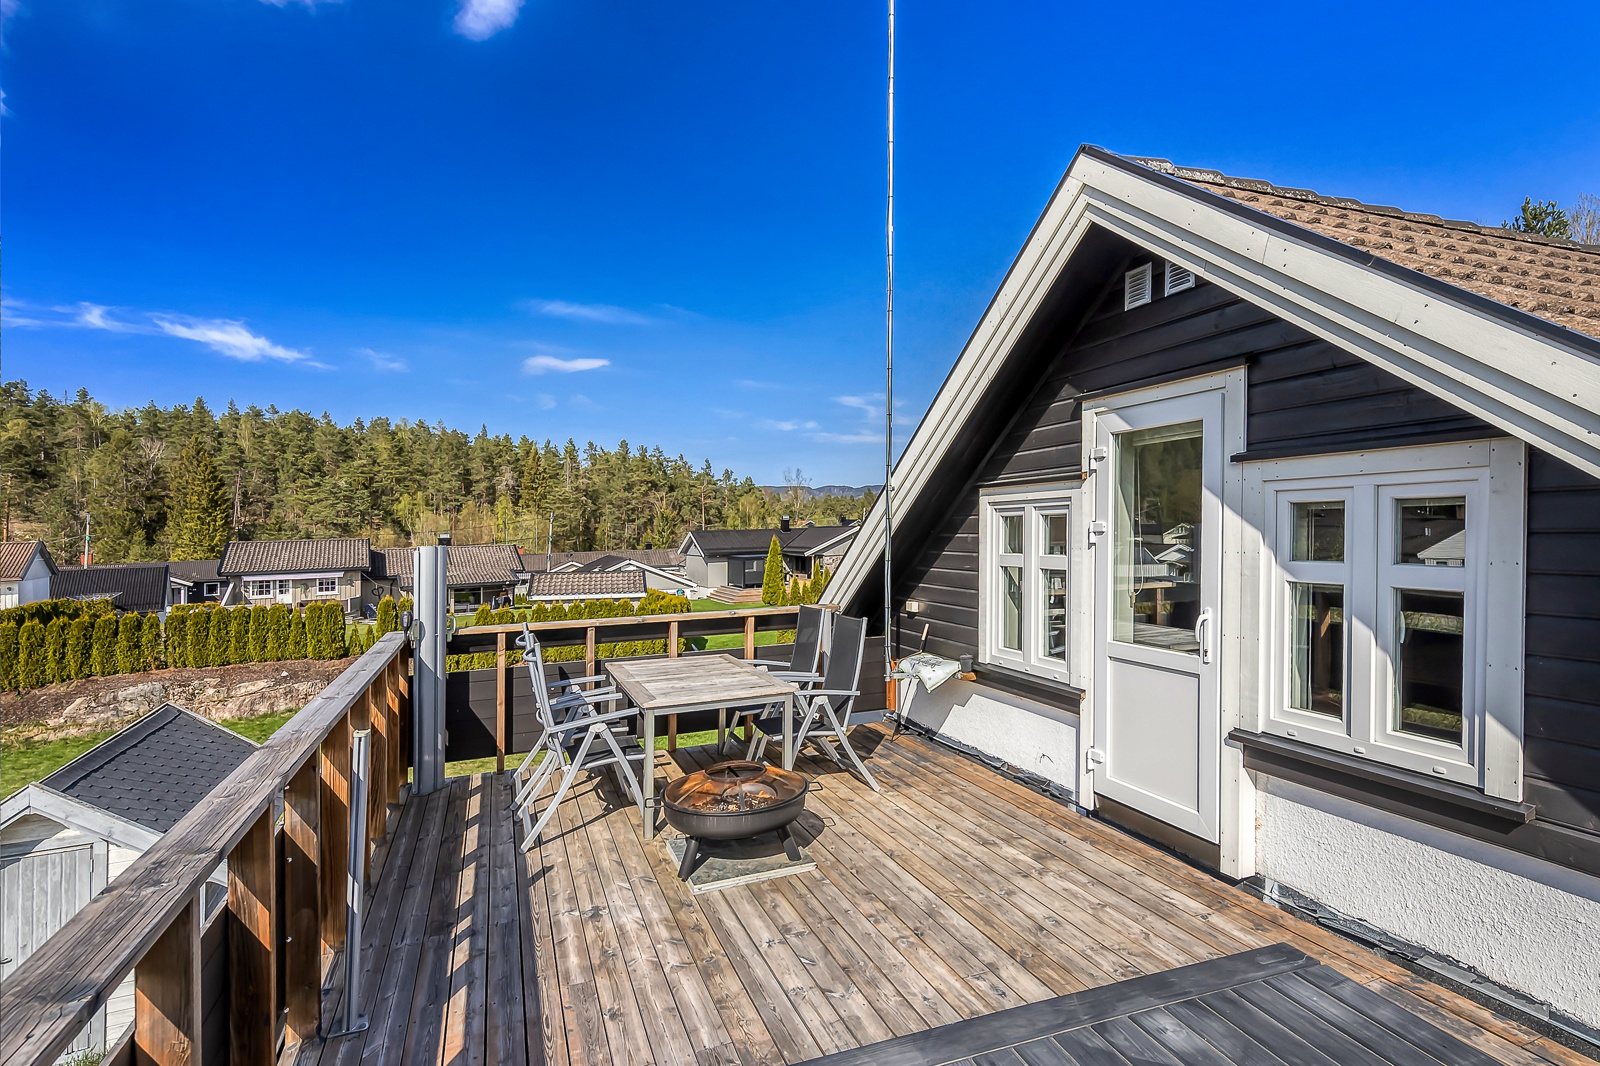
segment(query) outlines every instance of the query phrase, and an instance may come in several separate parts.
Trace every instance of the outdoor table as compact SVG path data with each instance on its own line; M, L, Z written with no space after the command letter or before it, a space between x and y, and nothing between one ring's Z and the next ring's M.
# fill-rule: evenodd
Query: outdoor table
M724 739L727 709L780 704L783 717L783 769L793 769L793 703L797 686L725 653L674 658L615 662L605 666L610 679L641 713L646 764L641 784L646 801L654 795L654 749L656 716L719 709L719 752ZM653 837L655 825L654 809L647 804L644 824L646 840Z

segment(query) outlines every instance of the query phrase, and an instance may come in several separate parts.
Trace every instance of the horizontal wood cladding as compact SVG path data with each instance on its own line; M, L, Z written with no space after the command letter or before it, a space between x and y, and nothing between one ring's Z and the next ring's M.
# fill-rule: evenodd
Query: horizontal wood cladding
M1600 854L1600 481L1543 452L1530 449L1528 476L1525 699L1525 795L1539 807L1538 819L1568 828L1590 840Z

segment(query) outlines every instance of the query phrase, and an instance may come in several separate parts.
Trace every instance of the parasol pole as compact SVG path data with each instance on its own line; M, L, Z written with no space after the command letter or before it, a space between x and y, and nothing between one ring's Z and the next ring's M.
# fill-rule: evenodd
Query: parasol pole
M893 468L893 368L894 334L894 43L895 20L894 0L888 0L887 157L886 254L886 382L885 405L885 467L883 495L885 517L884 568L884 608L885 630L884 663L886 685L892 685L894 614L892 595L892 540L893 518L892 476Z

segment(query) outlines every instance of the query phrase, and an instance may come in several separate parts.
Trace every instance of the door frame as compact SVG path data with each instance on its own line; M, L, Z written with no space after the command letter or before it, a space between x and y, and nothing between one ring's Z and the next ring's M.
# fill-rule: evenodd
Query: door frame
M1246 367L1238 367L1114 393L1095 395L1083 401L1081 429L1082 467L1088 479L1111 476L1110 456L1095 457L1100 415L1170 399L1220 393L1222 411L1220 443L1223 460L1220 575L1216 596L1217 607L1215 648L1218 701L1218 828L1221 872L1232 877L1247 877L1255 872L1254 821L1255 794L1243 764L1243 750L1224 742L1228 732L1240 725L1241 694L1254 680L1243 675L1251 667L1242 647L1243 619L1241 593L1252 567L1244 552L1244 471L1231 457L1246 450ZM1082 687L1086 690L1079 730L1080 804L1094 808L1096 763L1089 756L1098 746L1094 709L1100 696L1101 668L1092 641L1083 662ZM1110 515L1101 513L1102 500L1112 498L1091 481L1085 494L1090 529L1085 535L1090 551L1110 550L1109 538L1092 530L1109 529ZM1111 619L1097 598L1096 581L1079 586L1079 595L1089 597L1078 617L1091 619L1095 639Z

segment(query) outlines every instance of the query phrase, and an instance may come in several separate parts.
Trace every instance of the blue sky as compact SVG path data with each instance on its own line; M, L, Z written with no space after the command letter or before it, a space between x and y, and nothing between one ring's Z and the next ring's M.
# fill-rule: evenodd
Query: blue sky
M774 483L795 466L815 482L876 482L881 468L884 9L878 4L659 3L490 0L3 0L5 376L58 392L84 385L111 405L208 401L326 410L340 421L380 414L543 438L649 443ZM1329 6L901 2L899 15L897 416L902 442L934 392L1080 142L1460 218L1499 223L1528 195L1565 201L1600 190L1600 15L1593 4L1376 3Z

